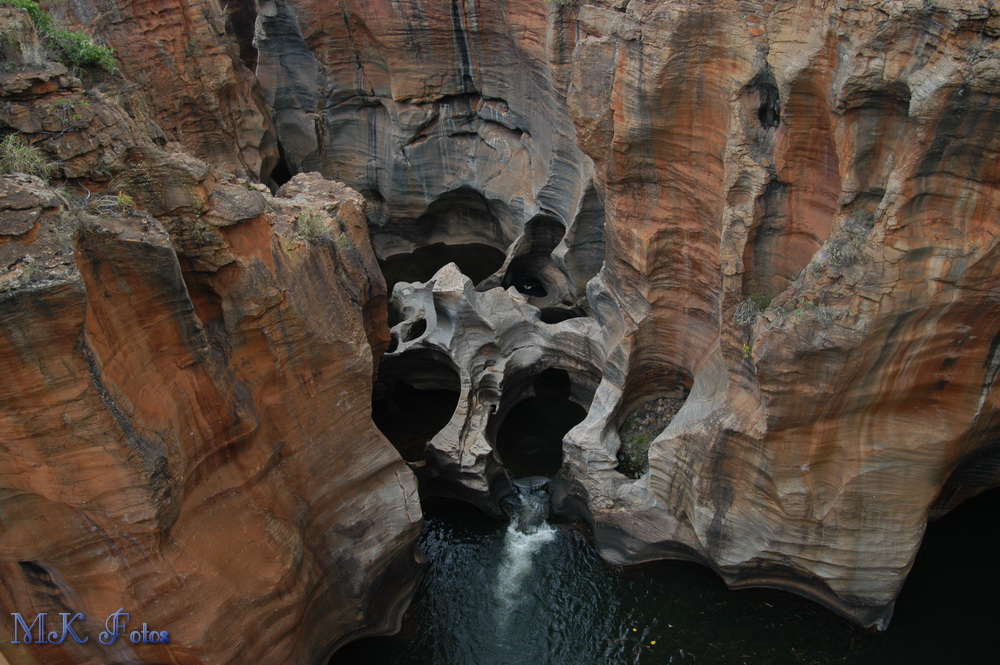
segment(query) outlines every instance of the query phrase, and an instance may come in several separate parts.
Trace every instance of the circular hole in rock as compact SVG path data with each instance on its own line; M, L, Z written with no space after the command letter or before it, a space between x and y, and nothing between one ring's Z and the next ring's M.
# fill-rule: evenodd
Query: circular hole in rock
M524 256L512 261L501 283L504 289L512 286L523 295L531 297L545 297L549 291L540 275L546 264L550 260L546 257Z
M619 462L617 470L627 477L635 479L640 477L648 468L648 454L650 445L654 439L668 427L688 397L690 390L689 385L680 385L660 396L647 401L631 409L623 420L619 428L621 444L617 457Z
M550 324L555 324L573 318L578 318L585 315L583 312L575 309L555 307L543 308L540 313L540 319L543 323Z
M498 428L496 436L496 448L501 461L512 478L525 478L533 476L552 477L562 465L562 441L567 432L586 417L586 409L570 399L571 389L570 377L566 371L552 368L541 372L532 383L534 395L517 403L504 417Z
M537 297L546 297L547 291L541 281L532 277L524 277L514 281L514 286L517 291L526 296Z
M409 342L417 339L425 333L427 328L426 319L419 319L419 320L411 324L406 330L402 341Z
M423 460L426 444L450 421L458 402L461 387L459 375L446 356L423 350L414 350L401 355L383 358L373 390L372 417L376 425L409 463Z

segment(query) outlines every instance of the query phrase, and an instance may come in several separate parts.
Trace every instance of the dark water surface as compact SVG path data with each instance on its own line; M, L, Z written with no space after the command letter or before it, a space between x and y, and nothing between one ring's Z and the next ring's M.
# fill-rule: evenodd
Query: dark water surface
M687 562L666 562L622 569L605 565L590 545L585 531L578 526L539 524L522 515L520 529L492 520L468 505L444 500L425 501L426 526L421 542L430 559L428 570L397 636L361 640L343 647L334 657L331 664L494 665L683 664L769 664L972 665L1000 663L1000 493L994 491L970 501L930 527L924 545L899 600L892 623L884 633L861 629L812 603L791 594L765 590L730 591L710 570Z

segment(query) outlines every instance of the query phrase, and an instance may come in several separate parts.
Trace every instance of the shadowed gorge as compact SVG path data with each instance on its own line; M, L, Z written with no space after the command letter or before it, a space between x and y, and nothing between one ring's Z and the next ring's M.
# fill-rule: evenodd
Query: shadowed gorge
M515 661L517 641L547 620L514 611L534 583L568 608L599 585L589 636L566 630L583 647L539 636L537 662L686 661L679 651L652 654L670 610L694 617L703 608L670 601L671 573L645 591L645 565L677 559L720 588L766 587L802 596L766 595L827 617L843 641L887 627L930 525L1000 484L1000 7L971 0L773 0L392 0L286 0L262 2L76 0L42 5L0 4L0 495L0 606L3 616L80 611L82 629L94 637L111 607L132 612L132 622L171 631L169 643L13 643L15 622L0 622L0 649L12 665L137 663L317 665L355 640L404 629L425 662ZM467 616L497 629L486 655L454 636L422 638L411 621L475 596ZM755 614L707 613L728 639L725 653L699 652L697 662L739 660L750 646L733 619ZM817 656L804 639L793 646L800 661L858 655L817 639ZM440 571L452 545L456 563L469 564L464 583ZM475 587L437 601L429 588ZM420 584L416 614L402 617Z
M444 194L431 203L423 214L414 220L388 219L372 237L390 293L397 282L426 282L442 267L452 262L477 285L502 267L509 239L505 240L503 227L482 195L468 186Z
M855 665L882 665L895 662L990 662L996 651L987 636L993 627L992 603L1000 589L997 577L982 574L991 568L1000 539L1000 530L993 518L1000 507L1000 496L994 491L969 502L931 527L900 597L891 629L883 633L864 630L803 599L763 588L732 593L709 569L686 561L664 561L637 567L615 568L606 566L595 553L583 532L568 525L556 525L554 536L534 552L534 565L521 580L521 601L504 620L502 600L495 591L508 527L466 505L433 498L425 502L426 526L420 541L431 562L398 635L358 640L334 655L329 665L343 665L371 661L393 665L425 665L476 658L483 663L543 662L555 665L614 662L667 663L728 662L734 653L754 663L849 662Z

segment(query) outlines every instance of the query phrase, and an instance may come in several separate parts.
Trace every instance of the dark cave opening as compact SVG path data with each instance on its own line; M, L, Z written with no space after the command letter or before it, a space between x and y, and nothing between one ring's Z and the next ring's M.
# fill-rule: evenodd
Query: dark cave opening
M668 427L689 397L693 384L693 377L685 370L676 367L660 376L655 383L649 384L639 381L633 386L627 388L618 412L618 430L620 445L617 455L618 463L616 470L629 478L636 479L645 473L649 465L648 455L651 443Z
M479 243L457 244L434 243L430 245L419 247L410 253L393 255L379 261L390 295L395 284L401 282L426 282L441 268L449 263L454 262L462 273L469 277L473 283L477 284L496 272L503 264L506 254L494 247Z
M496 430L496 450L501 462L513 479L536 476L552 477L561 468L563 455L562 446L563 436L586 416L586 409L571 399L572 386L569 374L565 370L550 368L535 376L530 386L530 391L533 395L516 403L503 417Z
M239 2L226 4L226 23L227 31L234 36L239 50L239 58L250 72L254 72L257 66L258 54L254 41L255 31L255 26L257 18L256 4L249 2Z
M517 274L510 280L515 289L523 295L533 297L545 297L548 293L543 281L529 272Z
M278 142L279 159L270 172L268 178L268 185L274 194L282 185L287 183L295 174L291 168L280 140Z
M440 195L417 218L396 213L373 229L372 241L390 293L397 282L427 282L441 267L453 262L474 284L478 284L501 269L506 259L506 249L510 243L509 212L501 202L487 200L481 193L470 187L464 186Z
M504 289L513 286L519 292L527 297L544 298L554 290L546 277L546 273L558 272L551 257L552 252L562 239L566 228L557 218L546 215L538 215L526 223L523 240L517 250L517 256L510 263L504 275L501 283Z
M426 332L427 327L426 319L421 318L408 327L401 340L403 342L408 342L416 340Z
M543 323L550 324L556 324L574 318L578 318L586 316L585 312L579 308L548 307L541 310L540 319Z
M750 80L750 87L758 94L758 102L757 117L761 127L765 129L772 129L780 126L781 109L780 95L773 72L768 65Z
M406 462L423 461L426 445L450 420L458 403L461 386L458 372L445 355L425 350L413 350L397 356L388 355L383 357L373 389L372 406L372 417L376 426L392 443Z

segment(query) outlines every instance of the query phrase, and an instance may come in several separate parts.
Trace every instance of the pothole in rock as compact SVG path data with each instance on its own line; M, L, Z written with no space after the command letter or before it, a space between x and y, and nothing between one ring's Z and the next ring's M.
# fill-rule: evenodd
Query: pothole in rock
M686 400L688 391L684 388L662 397L650 401L632 410L626 417L619 428L619 435L622 443L618 455L619 463L616 469L627 477L635 479L641 476L648 468L648 452L652 441L668 427Z
M550 324L554 324L574 318L578 318L586 316L585 312L578 308L572 307L549 307L541 310L540 315L540 319L543 323Z
M545 297L548 293L541 280L530 277L526 277L514 281L514 286L517 291L526 296L539 297Z
M427 443L450 421L458 402L461 386L459 376L447 357L429 352L414 350L398 356L384 356L380 366L378 376L373 388L372 417L376 426L392 443L406 462L419 462L423 460Z
M569 430L582 421L586 414L586 409L570 399L572 387L569 375L565 370L549 369L542 372L534 379L532 386L534 395L517 403L505 414L496 434L496 450L501 462L513 479L537 476L552 477L561 468L563 455L562 444L563 438Z
M401 282L425 282L431 279L437 271L449 263L455 263L463 274L469 277L474 284L481 282L501 268L505 260L505 253L489 245L475 243L451 245L442 243L419 247L409 253L392 255L380 261L380 266L387 284L387 291L390 295L395 284Z
M427 323L425 319L422 318L405 326L401 326L401 334L403 342L410 342L415 340L422 336L427 331Z
M563 238L566 231L565 226L555 217L540 215L528 221L525 227L522 240L517 249L517 255L510 263L503 277L502 284L504 288L512 286L523 295L532 298L543 298L561 289L555 287L561 282L569 282L552 260L552 252ZM563 294L555 294L558 299Z

